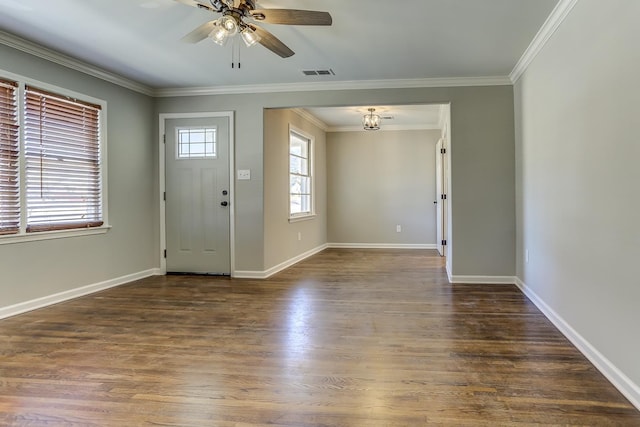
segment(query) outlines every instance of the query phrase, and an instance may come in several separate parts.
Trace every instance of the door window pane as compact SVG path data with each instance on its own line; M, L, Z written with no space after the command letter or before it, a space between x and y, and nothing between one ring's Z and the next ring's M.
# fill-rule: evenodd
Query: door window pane
M177 130L178 133L177 138L177 159L202 158L217 158L217 128L190 128L186 129L182 128Z

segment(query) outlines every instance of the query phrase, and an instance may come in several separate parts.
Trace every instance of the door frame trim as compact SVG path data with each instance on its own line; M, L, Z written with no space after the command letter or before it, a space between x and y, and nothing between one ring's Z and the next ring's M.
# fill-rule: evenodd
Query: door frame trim
M165 151L166 153L164 138L166 127L166 120L176 119L203 118L216 118L225 117L229 119L229 191L230 195L229 200L229 241L230 271L231 277L235 277L235 160L235 136L234 111L224 111L220 112L167 113L159 113L159 133L158 137L159 157L159 177L160 245L159 249L160 269L161 274L166 274L167 270L164 254L166 247L166 202L163 196L166 190Z

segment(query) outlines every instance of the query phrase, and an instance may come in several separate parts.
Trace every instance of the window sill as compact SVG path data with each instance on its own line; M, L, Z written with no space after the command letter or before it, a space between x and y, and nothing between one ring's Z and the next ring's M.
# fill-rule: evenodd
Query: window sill
M289 223L294 223L309 220L315 219L316 215L317 214L311 214L307 215L304 215L292 217L289 218Z
M56 239L105 234L111 229L111 226L103 226L99 227L68 230L48 231L38 232L26 234L10 235L0 236L0 245L18 243L37 241Z

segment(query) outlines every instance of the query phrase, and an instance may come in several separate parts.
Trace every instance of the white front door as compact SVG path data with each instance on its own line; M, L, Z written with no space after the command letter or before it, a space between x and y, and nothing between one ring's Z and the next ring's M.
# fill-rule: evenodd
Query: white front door
M231 271L230 260L230 223L229 148L230 144L229 117L191 118L169 119L165 120L165 133L166 231L166 262L167 272L211 274L229 275Z

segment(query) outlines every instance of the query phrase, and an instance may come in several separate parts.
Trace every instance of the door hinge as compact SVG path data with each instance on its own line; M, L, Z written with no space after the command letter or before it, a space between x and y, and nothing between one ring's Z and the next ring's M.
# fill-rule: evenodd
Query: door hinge
M165 260L167 257L167 251L168 250L164 249L164 253L163 253Z
M163 192L163 200L166 201L166 192L167 191Z
M443 200L447 200L447 195L445 194L441 194L441 199Z
M447 244L447 240L442 240L441 242L442 246L446 246Z
M442 154L446 154L446 150L445 148L441 148L440 153Z
M163 134L163 143L167 144L166 143L166 134Z

